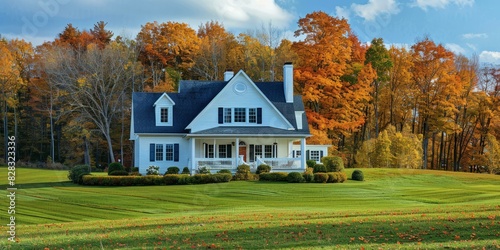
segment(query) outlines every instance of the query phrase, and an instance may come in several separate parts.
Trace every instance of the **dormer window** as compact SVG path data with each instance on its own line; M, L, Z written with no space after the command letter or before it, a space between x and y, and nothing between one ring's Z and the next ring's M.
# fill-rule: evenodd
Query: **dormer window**
M156 126L173 126L173 109L175 104L172 100L167 94L163 94L154 104L155 108L155 116Z
M161 108L160 109L160 123L168 123L169 119L168 120L169 116L168 118L169 112L168 113L169 109L168 107L163 107Z

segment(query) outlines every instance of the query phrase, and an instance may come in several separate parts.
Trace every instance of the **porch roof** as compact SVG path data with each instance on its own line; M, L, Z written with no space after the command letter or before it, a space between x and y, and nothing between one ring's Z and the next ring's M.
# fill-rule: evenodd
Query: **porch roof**
M267 126L254 126L250 127L242 126L221 126L212 128L192 133L187 134L188 137L195 137L200 136L204 137L209 136L219 136L223 137L234 136L241 136L264 137L270 137L274 136L279 137L293 137L297 138L308 137L311 135L308 133L304 133L304 131L290 130L281 129Z

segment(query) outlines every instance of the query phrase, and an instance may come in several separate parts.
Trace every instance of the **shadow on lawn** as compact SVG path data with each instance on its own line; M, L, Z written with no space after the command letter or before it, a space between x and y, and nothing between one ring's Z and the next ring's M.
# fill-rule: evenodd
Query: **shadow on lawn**
M16 183L15 188L20 189L42 188L49 187L63 187L76 186L76 184L75 184L70 181L65 181L61 182L51 182L33 183L17 184ZM3 189L12 188L11 186L7 185L0 185L0 189Z

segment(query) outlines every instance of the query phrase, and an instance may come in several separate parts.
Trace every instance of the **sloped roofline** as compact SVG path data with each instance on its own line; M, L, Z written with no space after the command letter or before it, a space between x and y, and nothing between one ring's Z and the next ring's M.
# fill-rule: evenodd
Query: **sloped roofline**
M164 97L165 97L173 104L171 105L175 105L175 102L169 97L167 93L164 92L157 100L153 105L154 106L156 106L159 101Z
M243 70L241 70L236 74L235 74L219 92L207 105L188 125L185 129L191 129L192 123L202 114L206 112L208 112L207 109L221 94L230 84L231 82L237 78L237 76L242 75L246 80L252 84L252 85L266 102L276 111L288 127L288 130L295 130L295 128L284 116L276 107L265 95L248 76Z

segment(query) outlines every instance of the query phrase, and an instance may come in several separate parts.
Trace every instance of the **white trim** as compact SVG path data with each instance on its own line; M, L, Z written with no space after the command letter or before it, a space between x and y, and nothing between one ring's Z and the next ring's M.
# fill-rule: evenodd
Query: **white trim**
M238 77L238 76L242 75L253 88L261 95L262 99L270 105L274 110L274 111L278 113L280 118L285 122L286 126L288 126L288 130L295 130L295 128L263 93L248 76L243 70L241 70L235 75L234 75L228 83L224 87L207 105L187 126L185 129L191 129L191 128L198 118L198 117L212 109L212 107L218 98L222 95L221 93L232 86L233 81L237 81Z
M175 105L175 102L166 94L168 93L163 93L162 96L161 95L153 105L154 106L156 106L162 98L166 97L167 99L171 104L171 105Z
M157 105L155 108L155 125L158 126L172 126L173 124L173 106L171 105ZM167 108L168 110L168 115L167 122L161 122L161 110Z

